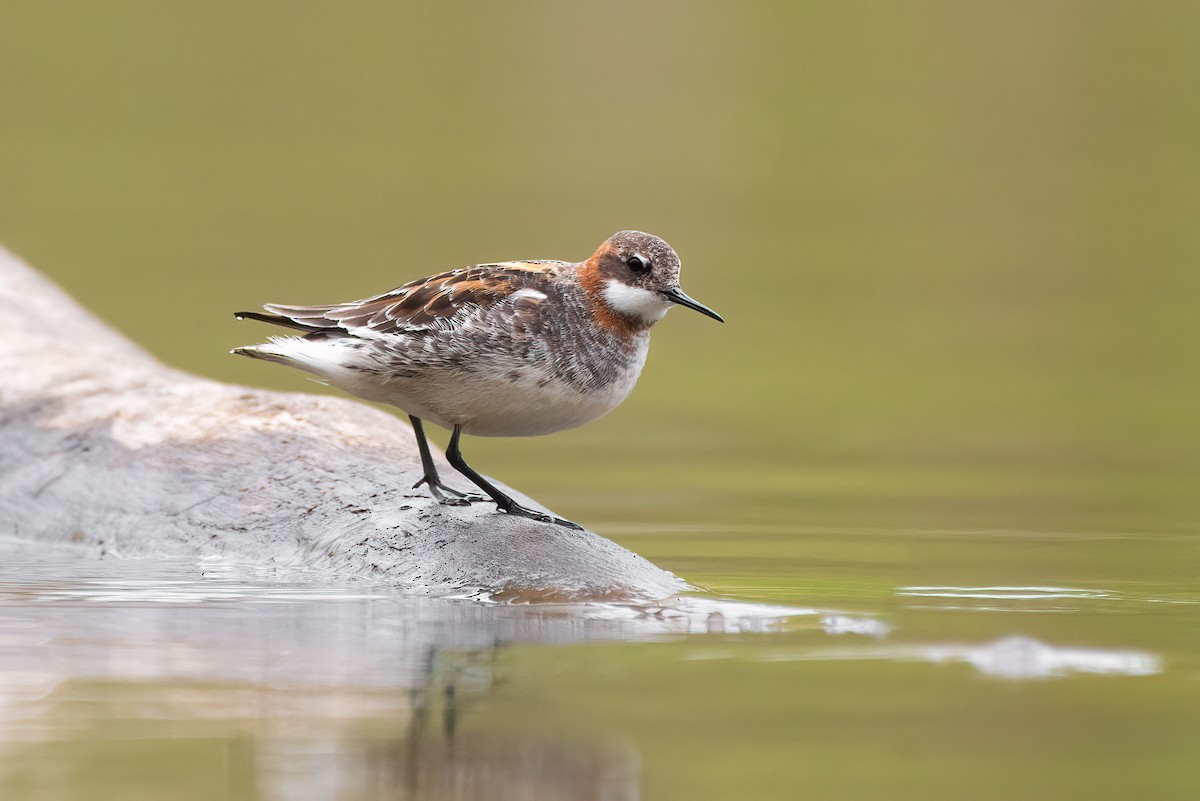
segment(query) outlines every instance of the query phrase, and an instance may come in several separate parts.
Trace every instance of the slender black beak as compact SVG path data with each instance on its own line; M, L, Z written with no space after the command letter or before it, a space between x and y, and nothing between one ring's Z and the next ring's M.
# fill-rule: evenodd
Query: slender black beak
M663 297L672 302L695 310L720 322L724 322L723 318L716 312L686 295L678 286L662 292Z

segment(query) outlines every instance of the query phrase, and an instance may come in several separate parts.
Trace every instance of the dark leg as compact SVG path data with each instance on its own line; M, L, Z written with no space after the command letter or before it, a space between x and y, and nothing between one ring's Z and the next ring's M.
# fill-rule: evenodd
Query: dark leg
M501 511L511 514L582 530L582 527L570 521L523 507L486 480L469 466L462 457L459 447L459 442L462 426L456 425L453 430L446 454L448 461L461 473L468 478L494 500Z
M412 487L416 488L427 483L431 493L439 503L458 506L467 505L473 502L486 500L484 496L472 493L464 493L454 489L442 483L432 457L424 431L422 421L417 417L410 415L410 419L416 438L424 471L424 477Z

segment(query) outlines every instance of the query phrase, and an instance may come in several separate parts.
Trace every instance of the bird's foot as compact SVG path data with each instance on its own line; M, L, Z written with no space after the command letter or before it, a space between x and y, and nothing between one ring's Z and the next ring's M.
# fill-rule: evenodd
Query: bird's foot
M462 492L444 484L436 477L425 476L413 486L414 490L424 484L428 486L430 492L437 502L443 505L456 506L467 506L471 504L488 500L486 496L476 493Z
M521 506L510 499L509 504L498 504L499 510L505 513L562 526L576 530L583 531L583 527L571 521Z

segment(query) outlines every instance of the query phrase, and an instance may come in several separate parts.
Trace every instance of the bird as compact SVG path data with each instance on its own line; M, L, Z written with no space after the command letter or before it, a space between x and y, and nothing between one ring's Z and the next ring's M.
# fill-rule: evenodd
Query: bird
M675 306L683 306L724 323L721 315L685 294L679 285L680 260L674 249L660 237L634 230L621 230L604 241L586 261L530 260L480 264L424 277L379 295L346 303L312 306L264 304L265 312L237 311L234 317L271 323L299 333L269 338L267 343L236 348L231 353L301 369L357 397L397 407L410 417L424 472L414 489L424 484L438 503L458 506L492 499L500 512L581 530L571 521L522 506L470 467L461 454L460 436L507 437L544 435L576 427L608 414L631 393L647 358L650 328ZM450 464L485 494L465 493L444 484L434 463L424 428L426 420L452 432L445 455Z

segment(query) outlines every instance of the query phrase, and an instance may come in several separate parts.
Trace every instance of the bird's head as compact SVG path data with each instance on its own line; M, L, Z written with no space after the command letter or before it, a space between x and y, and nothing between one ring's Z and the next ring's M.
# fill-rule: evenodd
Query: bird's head
M660 320L673 305L685 306L722 322L723 318L714 311L687 296L679 286L680 259L669 244L660 238L640 231L626 230L610 236L582 266L582 274L585 284L607 311L636 328L647 328Z

